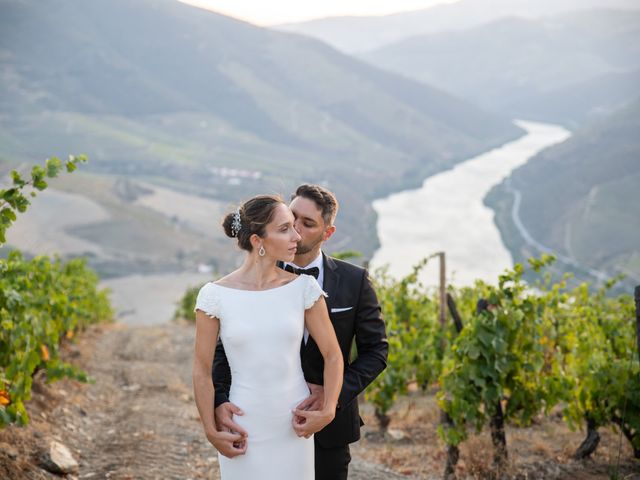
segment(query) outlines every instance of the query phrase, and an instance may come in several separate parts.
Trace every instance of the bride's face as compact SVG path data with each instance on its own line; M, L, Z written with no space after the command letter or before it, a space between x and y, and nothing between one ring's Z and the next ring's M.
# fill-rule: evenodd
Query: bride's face
M267 255L277 260L288 262L292 261L296 253L297 243L301 238L294 228L294 217L289 207L283 204L279 204L276 208L271 222L266 227L262 243Z

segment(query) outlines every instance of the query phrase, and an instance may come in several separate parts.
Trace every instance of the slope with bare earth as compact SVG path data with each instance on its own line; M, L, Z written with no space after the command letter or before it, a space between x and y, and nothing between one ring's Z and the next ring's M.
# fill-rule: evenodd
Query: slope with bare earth
M640 99L623 108L580 129L568 140L541 152L512 173L510 177L492 189L485 201L496 211L495 220L505 243L516 261L522 261L532 255L540 255L540 248L521 235L516 227L519 220L537 243L582 266L578 273L578 280L597 280L587 269L594 269L610 276L622 274L626 276L620 288L629 293L640 281L640 204L636 199L640 178ZM576 270L563 261L558 264L559 269ZM516 197L520 198L516 208Z
M571 431L562 420L561 413L557 409L547 416L535 418L532 425L526 428L510 425L505 428L509 458L507 468L499 478L507 480L610 480L616 471L621 479L640 480L640 470L631 448L620 432L609 428L600 428L601 441L595 453L587 461L575 461L571 457L586 435L584 431ZM374 411L371 405L366 404L362 410L366 425L364 438L352 450L355 457L382 464L400 473L422 479L441 479L447 457L446 451L438 435L440 413L434 391L428 392L414 390L406 397L401 397L392 409L389 435L382 438L377 430ZM459 480L483 480L497 477L492 465L493 449L490 432L486 428L478 434L472 432L467 440L460 445L460 458L455 474Z
M31 208L20 215L7 236L8 248L18 248L29 254L59 254L64 257L86 255L89 265L104 278L121 277L132 273L153 274L172 272L196 272L200 264L215 270L225 270L235 265L234 245L225 237L219 223L227 203L142 182L114 177L78 172L71 176L64 176L50 181L50 188L33 199Z
M43 451L52 439L65 444L79 464L78 472L65 478L120 479L219 479L217 453L205 438L193 398L191 383L191 371L194 336L193 324L170 324L132 328L121 324L96 327L87 332L77 346L67 346L67 357L90 373L96 383L83 385L67 380L51 385L45 385L40 375L36 381L33 398L28 407L32 423L26 428L11 427L0 431L0 478L9 480L61 478L46 471L42 466ZM350 480L396 480L406 478L384 467L356 457L350 476Z
M438 90L365 64L310 38L261 28L172 0L99 0L81 3L65 0L47 2L0 0L0 79L0 158L27 163L52 154L87 153L91 163L84 168L102 176L119 176L217 200L236 202L257 193L278 192L286 195L304 180L324 184L335 190L343 204L339 232L347 247L371 253L377 244L371 198L418 183L426 176L523 134L509 119L490 113ZM82 230L83 236L98 237L100 230Z
M120 324L93 327L85 333L77 343L64 347L65 357L91 374L96 383L84 384L66 380L47 386L41 374L36 375L33 397L27 406L32 420L26 428L10 427L0 431L0 478L9 480L62 478L47 471L42 464L43 452L52 440L65 444L79 464L78 471L66 479L219 479L217 453L204 437L192 394L191 369L194 334L193 324L171 323L153 326L130 327ZM353 459L349 480L434 480L440 478L445 457L444 448L437 435L439 414L434 394L415 392L402 398L391 411L391 436L380 437L372 407L363 404L363 415L366 422L363 439L351 447ZM507 427L507 436L510 455L509 479L573 479L586 480L607 479L620 454L619 474L628 479L639 479L627 442L620 443L619 434L601 428L602 441L592 460L583 463L572 461L569 456L582 439L583 433L569 431L556 414L543 418L537 418L532 428ZM460 480L483 479L491 475L491 442L487 432L474 436L463 444L457 472Z

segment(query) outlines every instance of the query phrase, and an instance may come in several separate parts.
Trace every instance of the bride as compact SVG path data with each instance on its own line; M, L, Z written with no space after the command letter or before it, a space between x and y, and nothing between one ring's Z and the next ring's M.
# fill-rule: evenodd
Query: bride
M322 290L314 277L306 275L297 276L277 267L276 261L292 261L300 237L293 227L294 217L283 200L275 196L258 196L249 200L236 212L226 216L223 223L224 230L247 254L241 267L216 282L208 283L201 288L196 301L196 332L193 377L195 400L207 438L219 452L221 480L314 480L314 446L312 435L333 420L343 377L343 361L334 330L330 322ZM216 428L214 416L214 389L211 377L211 366L219 333L224 344L232 374L230 399L244 414L234 419L244 432L223 432ZM310 393L301 368L300 348L305 326L318 345L324 358L324 401L321 410L305 411L294 409Z

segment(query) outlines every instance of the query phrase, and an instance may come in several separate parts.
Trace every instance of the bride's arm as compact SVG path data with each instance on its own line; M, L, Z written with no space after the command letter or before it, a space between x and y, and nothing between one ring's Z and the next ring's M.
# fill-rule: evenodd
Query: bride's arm
M318 411L295 410L294 427L299 436L307 436L320 430L333 420L340 391L342 386L344 362L334 329L329 318L326 303L322 295L312 307L305 311L305 323L308 330L321 351L324 361L324 400L322 409Z
M219 319L209 316L201 310L196 310L196 328L194 361L192 372L195 401L198 409L205 433L208 439L221 454L231 458L245 453L247 447L245 438L239 434L217 431L214 416L214 388L211 375L211 367L215 351L219 328Z

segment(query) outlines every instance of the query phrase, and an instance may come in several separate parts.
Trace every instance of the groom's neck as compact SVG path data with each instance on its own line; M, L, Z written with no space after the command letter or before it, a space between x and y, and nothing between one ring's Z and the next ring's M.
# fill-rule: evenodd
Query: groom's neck
M320 253L320 246L304 254L299 254L295 255L293 260L294 264L301 268L305 268L312 262L317 258Z

